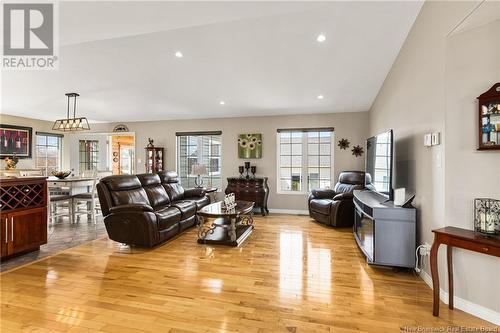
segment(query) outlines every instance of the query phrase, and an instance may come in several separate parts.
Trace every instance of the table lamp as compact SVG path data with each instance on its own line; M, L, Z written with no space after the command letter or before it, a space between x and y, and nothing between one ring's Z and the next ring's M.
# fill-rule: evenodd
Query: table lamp
M196 187L200 188L203 187L203 180L202 175L206 175L207 174L207 170L206 165L202 164L195 164L193 165L192 166L191 175L195 175L198 177L195 179L195 183Z

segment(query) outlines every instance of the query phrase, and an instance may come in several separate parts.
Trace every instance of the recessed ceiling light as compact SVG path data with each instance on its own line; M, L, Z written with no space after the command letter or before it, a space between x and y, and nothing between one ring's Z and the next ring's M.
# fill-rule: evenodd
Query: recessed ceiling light
M178 51L176 53L175 51L175 56L178 58L182 58L183 56L182 52Z
M225 101L222 100L218 103L221 105L225 105L226 104Z
M326 40L326 36L323 34L319 34L317 37L317 41L321 43L325 41Z
M317 98L318 99L322 100L323 98L324 100L324 96L322 95L318 95Z

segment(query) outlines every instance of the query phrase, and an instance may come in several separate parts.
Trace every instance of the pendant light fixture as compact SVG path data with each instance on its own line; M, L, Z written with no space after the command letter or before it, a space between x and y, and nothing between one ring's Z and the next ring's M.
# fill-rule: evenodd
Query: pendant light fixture
M76 99L79 94L77 93L68 93L64 94L68 97L67 114L67 118L63 119L59 119L54 122L52 129L66 132L69 131L79 131L90 130L90 126L86 117L76 117ZM70 118L70 99L73 98L73 116L74 117Z

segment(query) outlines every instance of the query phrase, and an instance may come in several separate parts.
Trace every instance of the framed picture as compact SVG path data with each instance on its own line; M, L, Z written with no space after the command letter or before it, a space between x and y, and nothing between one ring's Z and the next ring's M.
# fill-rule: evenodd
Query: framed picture
M14 153L21 159L24 158L32 158L32 127L26 127L11 125L0 124L0 158L12 157Z
M259 134L240 134L238 137L238 157L244 159L253 159L262 158L262 134L258 133Z

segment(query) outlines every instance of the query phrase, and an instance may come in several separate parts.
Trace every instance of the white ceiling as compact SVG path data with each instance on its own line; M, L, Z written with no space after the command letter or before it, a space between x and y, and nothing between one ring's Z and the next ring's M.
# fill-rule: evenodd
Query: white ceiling
M60 56L59 71L2 71L2 113L49 120L64 117L66 112L65 92L80 92L77 113L96 121L129 121L269 115L367 111L373 102L423 3L410 1L366 2L60 2ZM325 43L317 43L316 38L320 32L327 36ZM175 51L182 51L184 58L175 58ZM325 96L322 100L315 98L320 94ZM223 99L227 105L218 105Z

